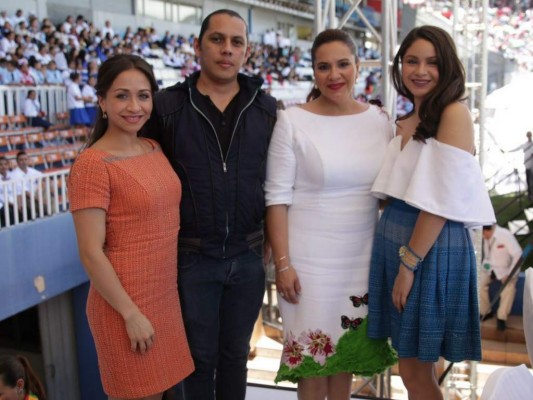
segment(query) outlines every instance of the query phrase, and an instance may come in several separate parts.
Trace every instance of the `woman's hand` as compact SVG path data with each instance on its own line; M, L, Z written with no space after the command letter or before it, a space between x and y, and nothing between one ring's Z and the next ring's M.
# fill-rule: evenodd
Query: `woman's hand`
M397 310L401 313L404 308L406 303L414 281L414 272L410 271L406 268L400 264L398 274L395 280L392 292L392 299L393 303Z
M298 297L301 291L299 279L295 270L291 265L288 269L281 272L276 272L276 287L279 294L283 298L288 302L294 304L298 304Z
M127 333L130 339L132 352L139 350L143 355L153 345L155 332L151 323L144 314L137 310L131 314L124 318L126 326Z

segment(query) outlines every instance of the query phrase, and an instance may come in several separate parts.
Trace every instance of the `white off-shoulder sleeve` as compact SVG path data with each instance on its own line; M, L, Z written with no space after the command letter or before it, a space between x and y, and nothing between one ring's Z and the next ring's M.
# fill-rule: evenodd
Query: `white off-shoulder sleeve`
M480 168L475 158L467 152L450 145L439 142L432 138L427 140L425 144L411 139L401 151L401 136L397 136L390 144L387 153L384 164L372 188L372 194L380 198L393 197L403 200L407 203L421 210L452 220L462 222L469 228L477 226L493 224L496 220Z
M293 190L296 172L296 159L293 144L293 128L286 111L278 110L277 120L269 147L267 163L267 170L265 186L266 206L282 204L291 205L293 198Z

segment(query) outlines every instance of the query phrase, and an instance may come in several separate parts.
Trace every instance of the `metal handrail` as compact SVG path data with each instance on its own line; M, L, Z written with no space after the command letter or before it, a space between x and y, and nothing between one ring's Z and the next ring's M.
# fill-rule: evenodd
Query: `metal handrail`
M70 170L68 167L58 171L45 173L39 177L16 179L0 182L0 201L4 206L2 211L5 224L2 228L6 228L11 226L30 221L33 219L68 211L68 200L66 194L67 184L67 180Z

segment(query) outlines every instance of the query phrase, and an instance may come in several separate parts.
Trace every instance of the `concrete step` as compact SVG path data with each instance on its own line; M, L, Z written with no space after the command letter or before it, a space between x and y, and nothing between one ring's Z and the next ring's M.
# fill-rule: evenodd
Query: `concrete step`
M248 381L257 384L273 384L276 375L279 367L283 346L280 342L274 340L267 336L261 336L256 343L255 356L251 357L250 358L247 365L248 369Z
M279 367L279 359L275 359L273 358L256 356L251 360L248 361L248 381L255 383L268 384L273 384L275 378Z
M485 362L496 363L501 365L512 366L523 364L531 368L531 364L525 344L490 340L482 340L482 347L483 351L482 356L482 361Z
M504 331L497 330L497 321L496 316L490 319L481 323L481 335L482 339L501 342L508 342L525 344L525 336L523 328L523 323L522 316L510 315L506 323L507 327Z

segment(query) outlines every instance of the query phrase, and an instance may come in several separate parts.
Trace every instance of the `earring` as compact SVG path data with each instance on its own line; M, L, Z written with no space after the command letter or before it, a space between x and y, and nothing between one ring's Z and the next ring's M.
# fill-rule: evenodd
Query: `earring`
M318 88L317 84L316 83L313 85L313 89L317 90Z
M102 115L103 120L104 119L108 119L108 116L106 112L104 111Z

